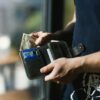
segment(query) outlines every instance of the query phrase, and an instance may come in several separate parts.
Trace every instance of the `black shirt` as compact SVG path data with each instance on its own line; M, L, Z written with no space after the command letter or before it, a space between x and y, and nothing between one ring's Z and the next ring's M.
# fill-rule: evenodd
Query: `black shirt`
M74 31L73 40L73 46L75 46L79 43L83 43L87 49L79 56L89 54L100 50L100 0L75 0L76 10L76 22ZM95 73L83 73L79 75L76 80L69 84L68 83L65 90L64 99L65 100L100 100L100 75Z

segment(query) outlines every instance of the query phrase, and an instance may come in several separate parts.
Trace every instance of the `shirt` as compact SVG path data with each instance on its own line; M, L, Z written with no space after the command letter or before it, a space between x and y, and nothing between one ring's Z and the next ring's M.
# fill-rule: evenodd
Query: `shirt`
M89 54L100 50L100 0L77 0L75 1L76 9L76 22L74 31L73 40L73 46L77 46L79 43L83 43L86 49L80 56ZM82 73L71 83L66 85L66 87L63 100L100 100L100 75L95 73Z

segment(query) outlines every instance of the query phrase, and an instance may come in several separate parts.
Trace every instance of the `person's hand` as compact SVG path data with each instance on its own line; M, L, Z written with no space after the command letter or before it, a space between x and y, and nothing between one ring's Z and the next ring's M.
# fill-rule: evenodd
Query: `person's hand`
M30 41L31 43L35 43L35 45L42 45L48 42L52 39L52 34L48 33L46 33L41 31L39 32L31 33L30 36L31 36Z
M82 63L80 58L78 57L76 58L60 58L56 60L44 67L39 70L41 71L39 72L44 73L48 75L45 76L45 81L52 81L62 83L66 83L70 82L75 79L76 76L80 73L81 73L81 67ZM46 73L50 73L48 74Z

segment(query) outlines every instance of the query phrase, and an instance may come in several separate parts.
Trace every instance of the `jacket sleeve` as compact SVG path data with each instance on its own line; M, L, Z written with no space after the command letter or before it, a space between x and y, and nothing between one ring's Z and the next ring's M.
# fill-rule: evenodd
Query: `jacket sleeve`
M73 35L75 23L73 23L71 24L63 30L58 31L53 34L55 34L55 38L53 39L58 40L62 40L67 42L70 47L72 44Z

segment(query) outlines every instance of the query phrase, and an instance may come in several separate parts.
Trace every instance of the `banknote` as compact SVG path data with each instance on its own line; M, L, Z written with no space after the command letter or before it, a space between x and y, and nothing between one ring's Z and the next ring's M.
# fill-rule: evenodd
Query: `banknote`
M29 49L30 45L29 40L29 35L25 33L23 33L21 41L20 50L20 51L25 49Z
M30 49L31 47L31 45L35 47L35 40L34 43L31 44L29 40L30 40L31 35L29 34L23 33L21 41L20 50L21 52L21 50Z

